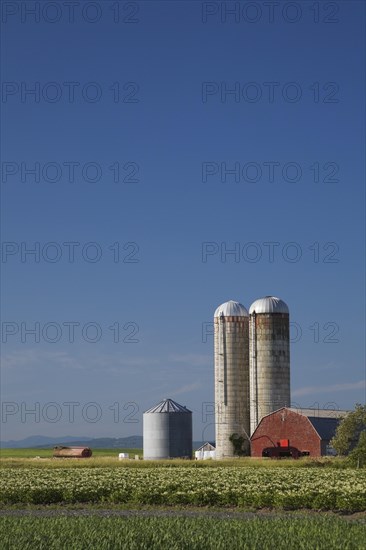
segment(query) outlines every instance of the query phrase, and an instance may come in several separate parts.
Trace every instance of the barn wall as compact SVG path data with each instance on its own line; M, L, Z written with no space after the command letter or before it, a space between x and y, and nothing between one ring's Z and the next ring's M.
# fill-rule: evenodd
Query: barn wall
M288 439L290 446L295 447L301 451L309 451L310 456L321 456L321 442L319 437L307 417L287 409L281 409L263 418L260 424L252 435L251 456L256 457L262 457L262 452L265 448L274 446L276 447L281 439Z

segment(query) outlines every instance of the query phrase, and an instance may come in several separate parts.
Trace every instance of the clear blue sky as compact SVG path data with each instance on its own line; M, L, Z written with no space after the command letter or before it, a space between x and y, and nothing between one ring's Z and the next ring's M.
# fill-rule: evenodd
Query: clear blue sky
M35 2L10 2L3 15L2 56L3 71L2 110L3 271L2 316L3 399L8 413L2 424L2 439L18 439L32 434L118 436L142 433L142 411L168 396L193 409L195 439L213 437L212 416L202 418L202 408L213 401L213 337L202 337L217 305L232 298L248 307L255 299L270 294L281 297L289 306L292 320L291 377L293 402L303 406L323 406L330 401L345 409L365 400L364 331L364 230L365 4L361 1L340 1L325 8L325 2L280 2L272 14L264 2L240 2L237 17L224 12L235 3L159 2L121 3L119 22L114 22L113 2L82 2L75 8L74 22L61 1L35 15L26 12ZM40 422L23 410L40 406ZM24 250L39 245L39 262ZM39 323L40 339L24 332ZM72 343L67 323L77 323ZM69 402L74 402L74 422L69 421ZM120 342L114 342L115 328L120 323ZM225 255L225 250L236 248L240 256ZM87 323L96 323L100 338L92 344L96 328ZM74 262L70 261L70 242L74 242ZM118 162L120 183L113 182ZM36 166L39 177L25 171ZM236 166L239 175L224 174ZM94 413L102 417L91 423ZM90 261L97 252L100 261ZM33 87L37 95L25 93Z

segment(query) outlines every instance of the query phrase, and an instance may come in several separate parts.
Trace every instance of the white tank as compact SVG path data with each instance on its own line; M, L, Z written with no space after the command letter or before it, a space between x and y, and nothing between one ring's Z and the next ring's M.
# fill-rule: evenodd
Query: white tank
M235 457L235 447L229 439L233 436L242 437L244 441L243 449L245 453L249 453L250 420L249 385L249 345L248 328L249 320L248 313L244 306L238 302L230 301L223 304L216 309L214 316L214 344L215 366L215 411L216 459Z
M119 460L129 459L129 453L119 453L118 458L119 456Z
M253 433L262 417L282 407L290 407L290 356L289 333L289 310L285 302L276 297L267 296L254 302L249 309L249 333L250 355L250 403L251 433Z

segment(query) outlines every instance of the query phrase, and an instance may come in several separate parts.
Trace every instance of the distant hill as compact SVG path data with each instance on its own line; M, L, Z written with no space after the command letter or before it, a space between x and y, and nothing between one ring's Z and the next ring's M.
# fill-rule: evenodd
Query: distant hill
M36 435L37 436L31 436L21 440L15 440L1 441L0 446L3 448L31 448L36 447L53 445L53 444L70 442L78 441L83 438L72 436L52 437Z
M142 436L130 436L122 438L97 438L91 439L87 437L63 436L58 437L38 436L31 436L18 441L12 440L0 442L0 448L45 448L52 447L59 444L82 445L89 446L93 448L143 448L143 440Z
M83 439L74 440L70 443L73 445L78 445L87 446L96 449L96 448L115 449L124 449L128 448L141 449L143 448L143 440L142 436L129 436L122 438L105 438ZM48 446L55 446L53 444Z

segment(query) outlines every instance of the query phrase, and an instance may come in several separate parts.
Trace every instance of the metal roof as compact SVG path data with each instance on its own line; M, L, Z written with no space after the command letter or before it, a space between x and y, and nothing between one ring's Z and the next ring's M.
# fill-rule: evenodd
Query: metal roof
M181 405L171 399L168 398L163 400L159 403L146 411L144 413L191 413L191 411L184 406Z
M258 425L252 435L252 437L260 425L265 419L282 410L289 410L303 416L307 417L310 422L322 440L330 440L335 434L337 427L342 419L351 411L342 410L324 409L306 409L291 407L282 407L262 417Z
M307 417L322 440L330 440L334 435L341 419L345 417L350 412L344 410L322 409L299 409L291 408L290 410L294 411Z
M341 419L345 417L350 412L345 410L325 409L320 409L316 408L312 409L303 409L299 408L297 409L292 407L290 410L307 417L322 440L330 440L334 435Z
M289 409L294 412L310 417L319 418L342 418L346 416L351 411L343 410L328 409L310 408L300 408L290 407Z
M334 436L340 421L340 418L313 417L309 416L307 417L322 440L330 440Z
M222 315L226 317L231 316L248 317L248 312L246 308L240 303L236 301L231 300L222 304L215 310L214 317L219 317Z
M216 450L215 444L212 442L208 442L208 441L204 443L201 446L196 449L196 451L209 450Z
M266 296L257 300L251 305L249 310L249 314L256 313L256 314L267 313L282 313L289 314L289 310L288 307L284 301L277 297L271 296Z

